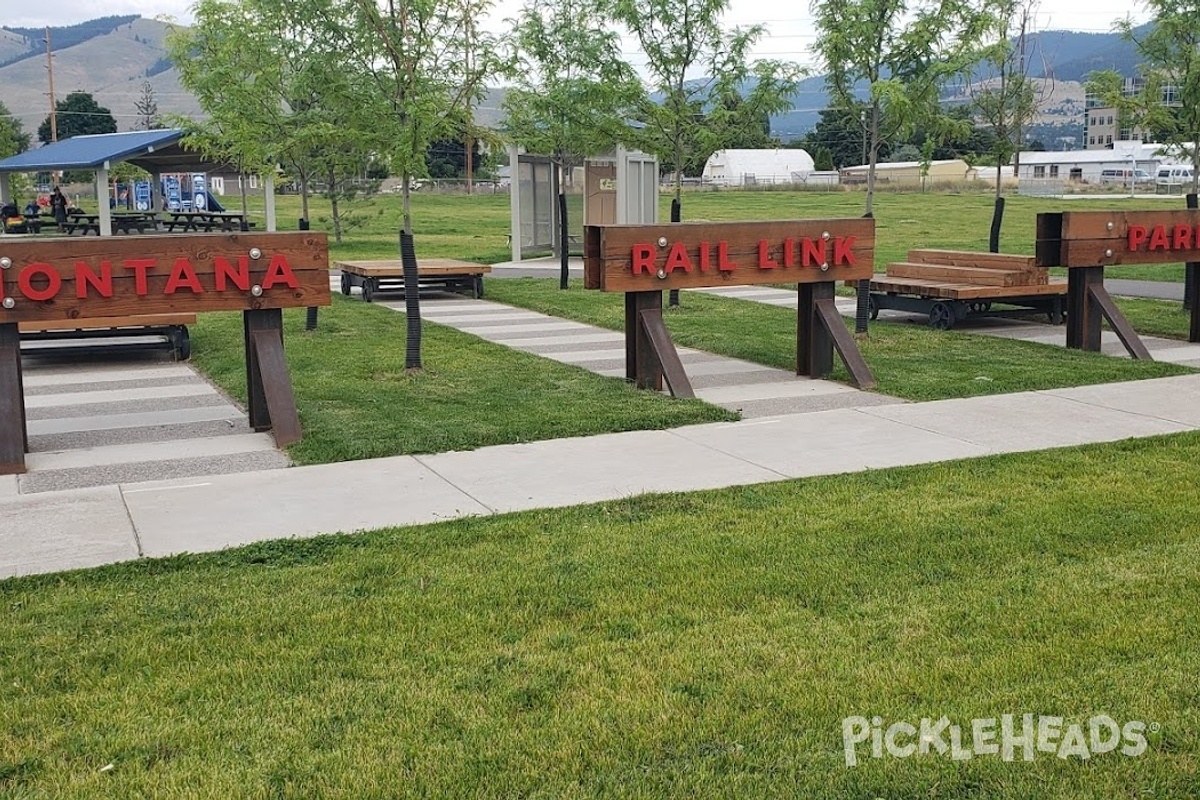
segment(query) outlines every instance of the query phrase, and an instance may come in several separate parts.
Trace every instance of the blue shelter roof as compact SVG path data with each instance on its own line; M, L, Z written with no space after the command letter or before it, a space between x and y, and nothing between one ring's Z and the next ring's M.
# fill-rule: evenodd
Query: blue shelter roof
M0 173L31 172L89 169L94 170L126 160L150 171L167 171L203 165L212 167L200 154L183 150L178 144L187 133L180 128L107 134L80 135L25 152L0 161Z

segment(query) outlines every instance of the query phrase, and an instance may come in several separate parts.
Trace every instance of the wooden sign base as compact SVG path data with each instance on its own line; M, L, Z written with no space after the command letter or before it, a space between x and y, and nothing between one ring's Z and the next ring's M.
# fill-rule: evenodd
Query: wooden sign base
M877 384L853 338L848 331L836 307L834 282L798 284L797 355L797 374L822 379L832 371L834 349L838 354L848 370L853 386L866 390L875 388Z
M1096 352L1101 350L1102 333L1101 326L1102 317L1106 319L1131 357L1140 360L1153 360L1141 339L1113 301L1104 285L1104 266L1074 268L1069 271L1068 282L1066 333L1068 348ZM1193 314L1193 324L1196 318Z
M277 445L282 447L301 440L301 428L283 347L282 324L282 311L278 309L260 309L243 311L249 424L257 432L273 429Z
M28 450L26 415L24 399L20 347L20 337L17 323L2 323L0 327L0 475L19 474L26 472L25 455Z
M657 291L627 292L625 296L626 362L626 378L639 388L661 391L664 380L672 397L692 399L695 395L673 342L662 318L662 291Z
M848 370L853 386L865 390L875 388L877 384L835 305L834 282L798 284L797 349L797 374L822 379L832 371L835 350ZM662 291L626 292L625 307L626 356L626 379L641 389L660 391L665 383L672 397L694 398L695 394L662 317Z

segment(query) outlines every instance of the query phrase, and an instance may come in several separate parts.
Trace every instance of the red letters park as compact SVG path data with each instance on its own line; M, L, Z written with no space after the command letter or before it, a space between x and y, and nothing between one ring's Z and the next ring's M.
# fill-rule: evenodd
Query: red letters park
M856 236L834 237L828 241L823 238L787 238L782 241L781 262L770 257L771 243L765 239L759 240L756 266L761 269L850 265L856 265L856 260L852 250ZM727 241L713 243L700 241L694 259L684 242L677 242L672 245L662 266L664 273L669 274L678 269L690 273L696 270L707 272L715 269L721 272L729 272L739 269L739 265L731 261ZM631 251L632 275L644 273L655 274L658 248L651 243L633 244ZM832 241L832 259L827 258L826 247Z
M1141 225L1129 225L1127 234L1128 251L1137 252L1144 244L1147 252L1159 251L1200 249L1200 228L1187 225L1175 225L1168 230L1168 226L1156 225L1151 229Z
M171 265L162 295L171 295L183 290L199 296L207 291L224 292L231 288L242 291L251 291L250 258L238 256L234 265L228 258L213 257L212 286L206 289L190 259L177 257ZM18 274L16 284L21 294L33 301L52 301L62 290L63 280L61 271L48 263L37 262L26 265ZM113 296L114 265L112 261L101 260L97 269L85 261L77 261L74 268L76 298L84 299L90 296L109 298ZM164 265L154 258L133 258L119 262L115 271L117 277L132 274L134 278L134 291L137 296L147 296L149 292L148 279L151 274L163 274ZM284 254L276 254L271 257L260 287L265 291L277 285L298 288L299 283ZM0 285L0 297L4 289Z

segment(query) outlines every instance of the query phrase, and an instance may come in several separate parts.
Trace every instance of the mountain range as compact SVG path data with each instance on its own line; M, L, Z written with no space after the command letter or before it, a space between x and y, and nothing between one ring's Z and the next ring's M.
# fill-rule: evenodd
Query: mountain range
M131 15L101 18L69 27L51 28L56 96L61 98L74 89L90 92L113 113L120 130L132 129L137 119L135 104L143 94L143 83L149 81L161 114L199 115L201 111L195 99L180 85L178 72L167 58L164 42L170 26L163 22ZM1090 71L1110 68L1132 75L1138 60L1133 47L1115 34L1044 31L1026 37L1026 53L1030 74L1039 80L1042 98L1037 124L1066 139L1077 134L1084 107L1083 82ZM0 28L0 100L22 123L26 131L34 133L49 112L48 81L44 30ZM814 125L828 102L822 76L804 79L793 98L794 110L771 119L773 132L784 140L800 136ZM492 90L477 112L477 121L485 126L499 123L503 89Z

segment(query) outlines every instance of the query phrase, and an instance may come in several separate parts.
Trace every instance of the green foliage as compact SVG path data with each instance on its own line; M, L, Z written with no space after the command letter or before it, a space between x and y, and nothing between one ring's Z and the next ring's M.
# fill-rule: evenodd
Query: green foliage
M788 109L802 70L794 64L770 59L750 64L749 51L766 33L762 25L728 31L721 26L721 17L728 8L728 0L614 0L615 16L635 35L644 53L651 87L663 99L659 104L646 99L640 116L647 126L643 132L643 149L658 154L675 172L676 199L680 198L683 172L688 161L740 142L751 131L761 131L763 118ZM695 125L701 116L707 124Z
M1017 30L1022 37L1032 8L1030 0L996 0L991 33L996 40L984 49L983 62L992 74L973 92L971 108L992 131L991 153L993 163L998 167L995 185L996 198L1001 194L1002 180L999 168L1009 163L1022 146L1020 139L1023 126L1033 118L1037 107L1037 91L1029 77L1026 62L1019 52L1019 43L1013 41L1012 34Z
M57 139L61 141L77 135L86 135L112 133L117 131L116 122L109 109L100 106L91 93L76 91L55 102ZM38 128L38 139L43 143L52 142L51 120L48 116Z
M621 41L604 10L593 0L533 0L520 11L513 30L515 83L504 100L506 134L529 152L550 155L564 172L590 155L600 155L631 139L627 121L645 94L634 71L621 57Z
M978 60L977 47L991 19L972 0L852 0L814 0L813 7L818 34L814 50L825 68L832 106L857 111L861 102L856 91L865 82L868 95L868 182L866 213L873 212L875 169L883 143L909 137L920 123L937 136L954 123L947 121L940 107L941 88L948 82L965 74Z
M1123 79L1111 71L1092 73L1087 83L1088 91L1098 96L1103 102L1116 108L1123 122L1158 134L1167 152L1191 162L1193 169L1192 193L1200 190L1200 0L1145 0L1143 6L1153 15L1152 24L1144 29L1135 29L1130 19L1120 20L1114 25L1124 39L1133 43L1143 61L1139 70L1145 86L1135 96L1125 96L1122 90ZM1164 103L1165 91L1169 86L1174 96L1170 104Z
M10 113L6 106L0 101L0 158L4 158L24 152L29 148L31 138L29 134L25 132L19 119Z

